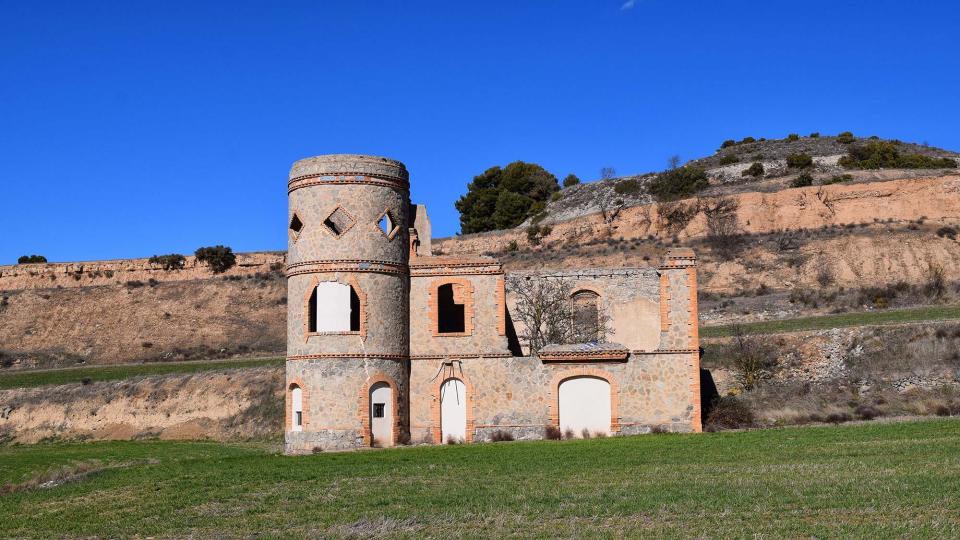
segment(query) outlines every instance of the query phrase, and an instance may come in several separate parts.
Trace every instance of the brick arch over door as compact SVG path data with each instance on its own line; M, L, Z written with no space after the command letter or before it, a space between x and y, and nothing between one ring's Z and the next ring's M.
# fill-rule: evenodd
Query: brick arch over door
M441 389L444 383L450 380L455 379L459 380L464 384L466 397L466 421L465 442L472 442L474 437L475 421L473 406L473 398L474 386L468 377L461 372L456 373L458 374L445 377L438 377L436 382L431 389L432 393L430 409L431 413L431 433L434 444L442 444L441 419Z
M305 432L309 423L309 394L301 379L296 378L288 382L285 394L285 427L286 431L291 431L293 426L292 391L295 386L301 389L302 408L302 427Z
M379 383L384 383L391 388L393 412L392 439L392 445L396 445L401 433L403 416L399 407L400 399L399 400L400 389L395 380L382 372L376 372L367 379L359 392L359 416L364 446L371 446L372 438L370 415L370 393L373 386Z
M569 369L556 373L551 380L549 394L549 424L559 429L560 425L559 410L559 387L562 382L569 379L579 377L595 377L606 381L610 386L610 412L611 416L610 427L611 433L619 433L621 429L619 414L619 384L612 374L600 369L583 367Z

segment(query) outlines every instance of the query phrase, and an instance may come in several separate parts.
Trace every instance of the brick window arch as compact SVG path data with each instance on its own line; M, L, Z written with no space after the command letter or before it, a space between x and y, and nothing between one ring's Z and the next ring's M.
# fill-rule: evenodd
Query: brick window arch
M433 282L430 287L429 312L433 337L445 337L472 336L474 329L474 310L473 285L467 278L444 278Z
M315 275L304 297L304 331L305 339L319 335L358 335L366 338L367 304L367 296L361 288L355 276L350 276L344 280L323 280Z

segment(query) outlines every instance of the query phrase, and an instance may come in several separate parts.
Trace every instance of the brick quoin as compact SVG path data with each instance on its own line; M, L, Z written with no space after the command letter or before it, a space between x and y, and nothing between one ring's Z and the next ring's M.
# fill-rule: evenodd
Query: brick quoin
M695 432L702 432L702 421L701 417L702 411L700 378L699 331L697 271L695 266L688 266L686 270L690 294L689 305L689 311L690 315L688 323L690 330L690 347L694 352L690 356L691 369L690 374L690 386L693 408L691 420L691 429Z

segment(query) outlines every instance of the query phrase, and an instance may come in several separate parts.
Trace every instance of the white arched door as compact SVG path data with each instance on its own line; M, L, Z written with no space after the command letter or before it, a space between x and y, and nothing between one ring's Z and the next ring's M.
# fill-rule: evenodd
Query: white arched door
M584 376L567 379L561 382L559 388L559 413L560 429L564 434L571 430L575 437L581 437L585 429L592 435L600 434L609 435L611 426L611 400L610 385L608 381L595 377Z
M393 419L395 412L393 408L393 390L388 383L379 382L373 385L370 391L370 425L373 445L382 447L393 446Z
M466 400L466 389L464 383L458 379L448 379L440 386L441 428L441 441L446 442L451 439L460 442L466 441L466 421L467 417Z

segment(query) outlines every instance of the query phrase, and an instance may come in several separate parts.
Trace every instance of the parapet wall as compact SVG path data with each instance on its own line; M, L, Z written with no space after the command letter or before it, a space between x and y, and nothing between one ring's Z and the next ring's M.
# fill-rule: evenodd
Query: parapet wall
M151 264L147 258L76 262L11 265L0 266L0 290L41 289L123 284L129 281L147 282L151 279L161 282L194 280L216 277L208 266L197 262L194 256L187 256L183 270L165 270L159 265ZM237 265L218 276L240 276L273 271L282 271L287 257L284 252L255 252L237 254Z

